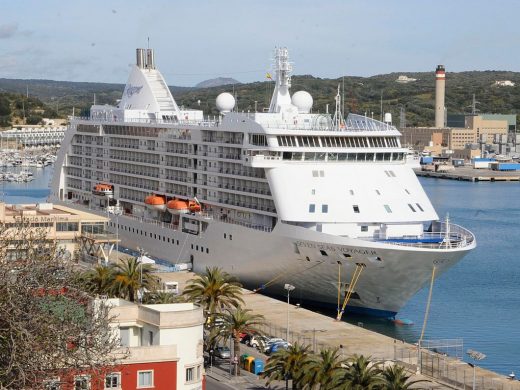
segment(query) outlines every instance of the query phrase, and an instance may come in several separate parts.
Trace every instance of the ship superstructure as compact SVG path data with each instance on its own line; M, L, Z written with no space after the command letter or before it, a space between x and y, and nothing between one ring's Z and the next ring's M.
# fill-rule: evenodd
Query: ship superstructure
M346 293L351 295L349 307L391 317L429 280L434 266L438 275L454 264L476 245L473 234L462 227L439 221L434 209L406 159L407 150L400 145L400 134L394 126L360 115L351 114L343 119L339 92L336 98L336 115L312 113L313 97L303 90L290 95L290 73L292 68L286 47L275 50L275 87L268 112L236 113L234 96L225 92L215 101L220 115L206 118L200 110L186 109L177 105L155 63L153 50L137 49L137 59L118 106L92 106L89 118L72 118L71 125L59 154L52 189L52 198L103 212L112 211L111 226L118 229L123 246L144 248L152 255L174 263L191 262L195 271L203 271L206 266L218 266L235 275L247 286L274 294L281 293L286 282L295 285L300 298L336 306ZM362 274L352 287L353 274L362 268Z

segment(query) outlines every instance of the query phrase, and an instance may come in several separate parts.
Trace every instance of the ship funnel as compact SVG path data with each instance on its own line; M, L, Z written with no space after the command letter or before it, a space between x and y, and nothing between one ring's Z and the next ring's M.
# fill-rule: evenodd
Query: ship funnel
M148 69L155 69L155 60L154 53L153 49L147 49L146 52L146 62L147 60L146 67Z
M138 49L140 48L136 49L136 63L137 67L141 69L145 67L145 49Z

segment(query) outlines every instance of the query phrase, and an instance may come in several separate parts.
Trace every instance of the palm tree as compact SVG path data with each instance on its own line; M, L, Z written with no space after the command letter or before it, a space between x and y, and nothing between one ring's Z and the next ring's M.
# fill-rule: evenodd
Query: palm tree
M355 355L348 359L347 362L348 367L341 379L340 384L340 388L347 390L369 390L378 388L381 384L382 380L380 375L381 371L379 367L380 363L373 363L370 358L367 358L362 355Z
M144 264L135 258L129 258L115 265L114 266L114 285L120 296L133 302L135 301L137 291L142 288L145 288L149 290L155 290L159 284L159 280L156 276L152 274L152 268L150 264Z
M255 333L259 334L262 333L258 330L258 326L265 324L263 315L252 314L250 309L244 309L240 307L234 309L230 309L225 313L219 314L217 318L221 320L220 324L214 328L219 334L218 338L226 340L231 338L233 341L233 350L236 357L240 356L240 333ZM237 365L237 374L240 375L240 367Z
M297 343L286 350L281 349L274 353L269 359L265 367L263 377L268 379L266 384L268 387L273 380L286 380L286 389L288 379L292 378L292 390L297 389L302 387L303 383L304 371L309 362L311 356L309 352L310 346L305 346Z
M344 374L346 369L345 362L338 353L338 348L333 349L325 349L321 350L319 355L310 360L306 367L304 377L302 378L302 382L307 388L312 389L318 388L321 390L337 389L341 379Z
M170 292L160 291L154 292L145 294L143 298L143 302L147 304L161 304L180 303L185 302L184 296L174 294Z
M395 364L386 368L381 372L382 380L382 388L386 390L406 390L410 389L412 385L422 382L427 382L426 380L422 380L410 381L411 375L407 375L404 368L401 366Z
M114 279L114 275L112 267L102 266L96 266L95 268L88 271L84 273L81 277L86 289L90 292L96 294L100 295L109 294L113 291Z
M199 276L189 281L182 294L189 300L199 304L203 307L205 315L207 316L207 324L211 324L214 319L215 314L220 312L224 309L236 308L243 304L241 285L228 274L218 267L206 267L205 274Z

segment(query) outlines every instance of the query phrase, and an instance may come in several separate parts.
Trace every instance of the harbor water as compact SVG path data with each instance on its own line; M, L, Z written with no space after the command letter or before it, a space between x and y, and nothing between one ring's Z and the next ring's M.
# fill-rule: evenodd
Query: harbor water
M520 183L474 183L426 178L421 178L422 183L441 219L449 212L451 222L469 228L477 237L478 247L455 266L435 280L429 318L424 339L450 339L461 338L464 342L464 350L473 349L488 355L478 365L503 374L520 373L520 258L518 254L520 245ZM413 321L414 325L397 325L387 320L346 314L344 319L355 324L362 322L365 327L407 342L416 342L420 335L428 292L427 287L420 292L403 308L397 317ZM2 183L2 199L8 203L33 203L46 201L49 191L49 181L52 175L52 167L32 168L35 179L29 183ZM295 301L298 295L295 291Z

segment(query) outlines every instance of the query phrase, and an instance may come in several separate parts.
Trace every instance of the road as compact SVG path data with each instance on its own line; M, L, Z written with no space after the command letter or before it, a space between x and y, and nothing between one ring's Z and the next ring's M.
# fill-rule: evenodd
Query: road
M231 387L212 378L208 376L206 378L206 389L209 390L225 390L236 389L233 387Z

